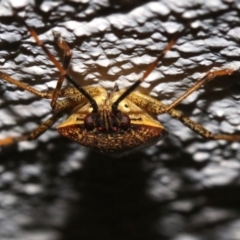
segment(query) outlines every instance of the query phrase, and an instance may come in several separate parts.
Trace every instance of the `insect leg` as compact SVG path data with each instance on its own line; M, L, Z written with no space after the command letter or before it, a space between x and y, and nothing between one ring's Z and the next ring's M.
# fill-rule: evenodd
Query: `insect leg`
M58 80L57 85L54 91L53 96L51 103L52 110L53 109L55 109L57 98L59 97L59 93L63 82L67 73L67 68L64 68L53 55L46 47L42 41L39 38L36 32L33 28L30 27L24 22L25 25L28 29L32 36L35 40L38 45L39 46L43 49L45 53L54 64L56 68L60 71L60 74ZM70 63L71 55L70 57L69 61ZM70 51L71 53L71 50Z
M29 31L32 37L34 38L37 45L41 47L45 53L55 66L60 72L60 75L57 84L56 88L54 91L52 99L51 104L52 109L54 109L56 105L57 98L59 97L59 93L61 89L62 84L67 73L67 69L69 65L71 58L72 53L66 43L62 42L62 44L58 43L58 45L61 49L65 49L67 50L64 55L64 60L63 67L61 64L47 48L44 44L39 38L37 32L31 27L20 17L17 14L13 9L14 14L17 19L23 24L24 24Z
M60 74L57 84L57 85L54 91L52 100L51 104L52 108L55 108L56 102L59 96L60 96L61 88L63 82L65 77L67 78L67 79L78 91L79 92L86 97L92 106L94 112L96 112L98 111L98 107L96 102L89 93L76 82L71 76L67 74L67 71L69 67L72 55L72 51L69 47L67 43L64 41L59 32L53 31L53 33L54 39L58 46L63 52L63 68L65 72Z
M7 82L17 86L19 88L23 90L25 90L34 94L37 96L44 98L50 99L52 98L52 94L51 91L47 91L43 92L39 91L36 89L20 81L18 81L11 77L7 74L4 73L0 71L0 78L6 81Z
M54 39L58 46L63 52L63 67L64 71L62 72L61 70L60 75L57 84L57 85L54 91L52 100L51 105L52 108L54 109L56 105L57 100L59 96L62 85L65 78L67 74L68 67L69 67L72 55L72 51L67 44L62 38L59 32L53 31L53 33Z
M40 124L37 128L32 131L32 132L25 136L15 137L9 137L2 139L0 139L0 146L4 146L12 144L18 142L23 141L36 139L37 138L43 133L47 130L59 119L61 115L58 113L55 114L44 122Z
M236 71L230 68L226 68L228 69L224 69L215 71L209 71L204 77L200 79L192 86L183 94L175 100L169 105L167 107L165 111L167 112L174 108L175 107L180 103L192 93L196 91L202 86L208 82L215 79L215 78L219 76L231 75Z
M7 74L1 71L0 72L0 79L2 79L9 83L13 84L14 85L23 90L25 90L32 93L37 96L42 97L40 98L52 99L54 91L53 90L39 91L36 89L27 84L24 83L13 78ZM59 94L59 97L68 97L76 99L80 101L82 101L83 95L81 95L81 93L74 88L72 87L67 87L63 89L62 89Z
M35 129L27 135L18 137L9 137L2 139L0 139L0 146L4 146L12 144L17 142L29 140L33 140L37 138L51 127L68 109L71 109L79 103L75 101L70 99L65 99L61 101L59 101L57 102L56 107L56 112L48 119L42 123Z
M213 134L213 133L209 131L201 125L193 121L189 118L183 115L181 112L174 109L171 109L168 113L173 117L177 119L182 122L182 123L201 136L208 139L220 140L235 141L240 141L240 134Z

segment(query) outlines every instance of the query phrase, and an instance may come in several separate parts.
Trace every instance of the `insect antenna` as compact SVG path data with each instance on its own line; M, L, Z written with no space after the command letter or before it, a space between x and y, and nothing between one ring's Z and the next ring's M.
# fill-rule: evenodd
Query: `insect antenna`
M91 105L93 109L93 112L98 112L98 106L96 102L88 92L78 83L70 76L68 75L66 71L61 64L47 48L44 44L39 38L38 35L35 30L31 27L20 17L17 14L13 7L12 6L12 10L15 17L27 28L31 35L35 40L38 46L40 46L51 61L60 72L61 74L65 75L65 76L70 83L88 100Z
M112 104L112 111L115 115L118 111L118 106L120 102L124 99L140 85L155 68L159 62L160 61L163 59L166 54L172 47L183 33L187 28L186 26L182 31L177 32L175 35L168 44L155 61L150 64L141 78L132 85ZM189 26L189 24L186 25Z

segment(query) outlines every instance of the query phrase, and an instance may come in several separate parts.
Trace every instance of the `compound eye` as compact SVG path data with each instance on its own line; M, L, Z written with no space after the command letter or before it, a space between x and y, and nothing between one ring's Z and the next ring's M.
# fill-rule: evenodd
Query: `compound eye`
M128 115L126 114L121 114L121 120L120 118L121 123L120 121L120 127L124 129L129 128L130 124L130 119Z
M88 130L90 130L94 129L95 125L95 122L93 117L91 113L87 115L84 120L85 126Z

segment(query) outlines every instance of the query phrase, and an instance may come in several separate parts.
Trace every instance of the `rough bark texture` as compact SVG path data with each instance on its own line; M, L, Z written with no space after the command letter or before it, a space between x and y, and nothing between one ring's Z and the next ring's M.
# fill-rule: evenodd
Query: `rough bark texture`
M135 154L118 159L98 154L60 137L54 128L44 134L36 141L26 142L0 149L0 206L1 212L0 239L60 240L91 239L130 239L213 240L240 239L240 194L239 174L240 144L205 140L197 136L179 122L165 115L158 117L170 133L159 145L151 147ZM239 68L240 5L238 1L171 0L153 1L136 0L48 1L13 1L17 12L26 19L27 23L35 28L46 45L56 56L62 56L53 42L52 30L59 30L74 52L70 72L83 85L99 84L111 90L117 82L119 88L128 86L139 78L150 62L152 62L175 33L190 21L191 25L163 61L146 80L141 89L144 93L149 93L168 104L211 69L220 69L226 67ZM56 69L30 37L25 27L18 23L12 13L7 0L1 0L0 5L0 69L13 77L39 89L54 88L58 75ZM233 133L239 131L240 121L240 94L239 75L217 79L191 96L177 108L213 132ZM17 136L30 131L51 112L49 101L39 99L0 80L0 137L16 135Z

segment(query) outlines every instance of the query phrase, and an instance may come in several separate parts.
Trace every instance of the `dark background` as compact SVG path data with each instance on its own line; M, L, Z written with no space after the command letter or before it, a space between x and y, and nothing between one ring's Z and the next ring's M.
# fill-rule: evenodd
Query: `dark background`
M180 123L165 115L160 117L170 134L158 145L119 159L101 155L60 137L53 128L47 132L38 140L31 142L26 142L0 149L0 239L64 240L79 239L169 239L174 240L199 239L240 240L239 200L239 162L240 156L239 143L229 143L222 141L207 141L197 136ZM141 91L151 94L167 103L178 96L206 72L213 68L231 67L235 69L239 68L239 6L233 1L168 1L119 1L42 1L24 2L18 1L17 12L26 19L28 24L34 27L48 48L57 56L61 56L54 44L51 33L52 29L58 29L74 51L70 72L82 85L99 84L111 90L116 82L121 88L137 80L147 66L159 53L177 30L191 20L192 26L180 39L163 62L147 80ZM2 71L39 89L44 89L55 86L58 73L42 52L30 38L26 29L12 16L8 1L0 1L0 65ZM219 79L209 84L178 107L188 116L215 132L234 133L239 129L239 75ZM31 131L50 111L49 102L35 97L1 81L0 86L0 137L18 135Z

